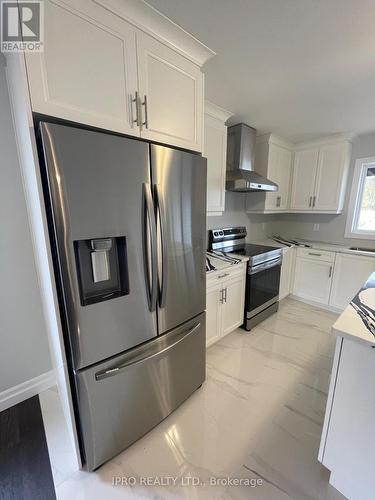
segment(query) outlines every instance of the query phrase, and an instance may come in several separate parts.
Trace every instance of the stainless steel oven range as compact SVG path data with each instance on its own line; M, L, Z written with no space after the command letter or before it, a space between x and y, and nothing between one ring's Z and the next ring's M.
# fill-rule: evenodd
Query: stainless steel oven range
M249 258L247 270L246 285L244 320L243 327L248 331L269 316L278 310L279 289L282 258L282 249L270 246L258 245L246 243L247 232L245 227L232 227L230 228L211 229L209 232L209 251L216 252L235 253L248 256Z

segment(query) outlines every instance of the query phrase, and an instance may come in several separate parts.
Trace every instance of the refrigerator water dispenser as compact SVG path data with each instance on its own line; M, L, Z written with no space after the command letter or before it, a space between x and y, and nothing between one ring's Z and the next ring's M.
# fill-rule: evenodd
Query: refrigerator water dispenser
M126 237L99 238L83 240L78 240L74 242L78 278L80 294L81 305L84 306L95 303L116 298L120 296L129 294L129 286L126 241Z

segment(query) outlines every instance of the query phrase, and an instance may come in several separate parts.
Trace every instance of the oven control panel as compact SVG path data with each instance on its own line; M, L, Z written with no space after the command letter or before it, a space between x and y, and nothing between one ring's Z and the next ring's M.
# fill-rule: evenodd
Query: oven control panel
M238 227L223 228L213 229L209 230L209 238L211 242L218 242L227 240L231 240L243 238L246 238L247 234L246 227L242 226Z

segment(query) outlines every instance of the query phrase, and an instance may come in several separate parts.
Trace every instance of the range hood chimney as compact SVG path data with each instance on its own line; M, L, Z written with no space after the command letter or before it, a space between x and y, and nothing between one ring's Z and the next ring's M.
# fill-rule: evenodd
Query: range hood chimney
M245 124L241 123L228 127L227 150L226 187L227 191L242 192L265 191L278 191L278 185L254 171L255 144L256 136L256 130Z

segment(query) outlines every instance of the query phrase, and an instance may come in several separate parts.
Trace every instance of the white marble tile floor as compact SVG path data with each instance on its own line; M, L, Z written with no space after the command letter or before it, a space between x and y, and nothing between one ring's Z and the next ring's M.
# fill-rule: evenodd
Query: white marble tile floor
M66 437L61 428L62 422L57 409L58 401L57 394L48 390L42 401L58 500L166 499L277 500L344 500L343 496L328 484L329 473L317 460L318 451L327 395L335 341L330 329L337 315L286 298L280 305L280 311L248 333L240 328L207 350L207 378L202 387L186 402L158 426L129 448L93 473L71 471ZM246 482L263 482L255 488L245 484L236 486L224 485L226 478L236 478ZM147 486L139 483L144 477L159 478L171 484ZM224 483L216 486L209 485L213 478L222 478ZM185 485L189 481L199 481L199 485ZM136 483L114 485L116 481Z

